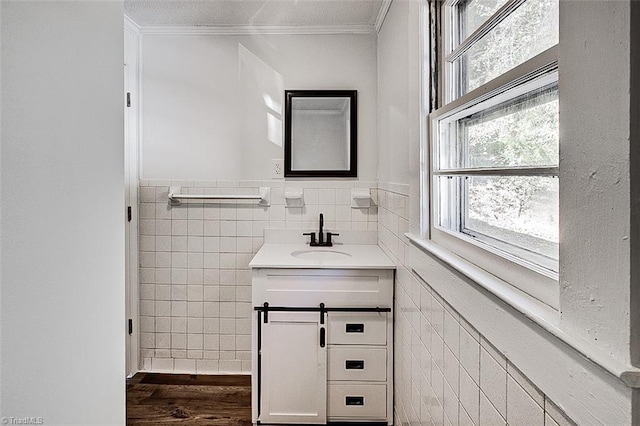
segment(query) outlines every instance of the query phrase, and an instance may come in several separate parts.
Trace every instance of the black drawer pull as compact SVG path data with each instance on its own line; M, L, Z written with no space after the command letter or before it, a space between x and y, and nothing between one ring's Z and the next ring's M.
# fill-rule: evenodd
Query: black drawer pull
M345 363L345 369L350 370L363 370L364 368L364 360L346 360Z
M345 399L345 404L348 406L363 406L364 404L364 397L362 396L346 396Z
M323 327L321 328L320 329L320 347L324 348L325 346L326 339L325 328Z
M364 333L364 324L360 323L356 323L352 324L347 322L346 327L346 333Z

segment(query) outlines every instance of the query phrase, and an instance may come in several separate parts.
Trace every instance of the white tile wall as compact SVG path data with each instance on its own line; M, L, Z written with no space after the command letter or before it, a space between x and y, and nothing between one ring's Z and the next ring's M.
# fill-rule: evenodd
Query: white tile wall
M186 373L223 373L250 372L251 328L251 272L247 264L263 243L264 228L316 229L318 225L318 214L323 212L326 230L377 229L378 223L377 205L367 209L351 209L350 191L352 187L369 187L375 192L376 184L372 182L323 180L319 181L214 181L141 181L139 186L140 300L140 346L142 368L148 371ZM256 194L260 186L271 186L271 207L261 207L250 201L212 201L190 200L178 206L169 205L167 195L171 185L181 186L183 193L240 194ZM284 208L284 187L303 187L305 204L303 208Z
M409 186L379 182L376 196L378 207L378 243L397 264L395 312L395 425L512 425L541 426L570 425L575 424L556 406L497 349L481 335L426 283L413 274L405 262L409 242L403 235L408 229Z
M251 340L251 272L247 264L263 243L264 228L316 229L318 213L323 212L327 230L354 229L377 229L380 246L393 258L398 267L396 278L395 375L395 420L397 425L569 425L575 424L511 363L426 283L414 275L405 263L409 243L403 234L408 231L408 185L350 181L304 181L286 182L287 186L303 187L305 207L284 208L284 181L218 181L214 182L168 181L141 181L139 189L140 263L140 340L142 368L147 371L207 374L249 372ZM185 193L256 193L259 186L271 186L271 207L261 207L252 202L185 202L179 206L170 206L166 200L170 185L180 185ZM350 187L371 187L373 202L370 209L350 209Z

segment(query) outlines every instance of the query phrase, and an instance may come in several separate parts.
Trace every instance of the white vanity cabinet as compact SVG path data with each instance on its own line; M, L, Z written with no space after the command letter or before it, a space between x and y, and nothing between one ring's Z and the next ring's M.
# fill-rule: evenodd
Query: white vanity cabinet
M393 382L393 265L385 264L388 269L310 268L274 268L254 267L252 288L253 314L253 343L252 412L254 424L324 424L328 422L376 422L392 424Z
M327 415L330 419L345 421L353 420L386 421L390 424L392 417L392 356L393 352L391 343L392 337L392 312L333 312L329 316L329 329Z
M266 423L326 423L325 402L326 398L327 358L327 349L319 344L321 326L318 314L302 312L269 312L267 322L261 322L260 368L261 422Z

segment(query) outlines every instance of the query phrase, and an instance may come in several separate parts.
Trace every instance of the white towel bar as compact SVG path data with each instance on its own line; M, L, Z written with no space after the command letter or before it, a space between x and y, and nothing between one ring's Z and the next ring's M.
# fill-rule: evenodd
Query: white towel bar
M261 206L270 206L270 187L259 187L259 194L255 195L237 194L180 194L181 188L182 187L172 186L169 191L168 198L171 203L179 204L181 199L221 200L258 200L258 204Z

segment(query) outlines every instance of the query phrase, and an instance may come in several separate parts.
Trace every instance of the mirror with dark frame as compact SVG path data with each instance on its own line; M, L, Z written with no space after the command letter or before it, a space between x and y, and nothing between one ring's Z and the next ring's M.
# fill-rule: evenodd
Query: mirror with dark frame
M357 90L286 90L285 95L285 177L357 177Z

